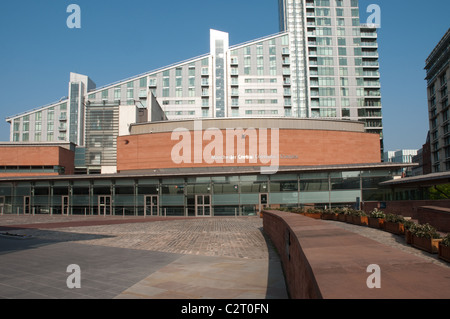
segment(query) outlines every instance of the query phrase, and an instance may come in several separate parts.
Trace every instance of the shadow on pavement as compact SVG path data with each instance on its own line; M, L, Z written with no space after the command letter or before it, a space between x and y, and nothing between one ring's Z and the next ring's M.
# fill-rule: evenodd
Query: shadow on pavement
M289 297L284 274L281 261L277 251L275 247L270 239L264 231L264 230L261 226L260 230L266 242L268 250L268 273L266 299L289 299Z

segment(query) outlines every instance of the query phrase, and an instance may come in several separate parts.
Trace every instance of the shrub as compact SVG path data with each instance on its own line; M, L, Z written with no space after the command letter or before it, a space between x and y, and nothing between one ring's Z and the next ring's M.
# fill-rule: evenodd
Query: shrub
M412 230L417 224L411 220L404 220L403 225L404 223L405 230L407 230L412 231Z
M385 216L385 220L389 222L396 223L404 223L405 221L404 217L400 215L394 214L386 214Z
M418 237L430 239L438 239L442 237L440 235L434 227L427 223L428 224L421 225L417 225L410 229L410 230L413 234L414 235Z
M353 213L354 216L363 217L369 216L363 211L361 210L355 210Z
M380 212L376 207L371 213L370 211L369 217L374 218L382 218L384 219L386 217L385 212L384 214L381 210Z
M441 244L445 246L450 247L450 234L448 234L448 235L444 237L441 243Z

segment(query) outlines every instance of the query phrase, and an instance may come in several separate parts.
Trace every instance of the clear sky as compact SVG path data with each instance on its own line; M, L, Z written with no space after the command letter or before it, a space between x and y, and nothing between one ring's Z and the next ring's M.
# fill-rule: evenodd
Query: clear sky
M36 108L58 100L68 94L69 73L74 72L88 75L98 87L204 54L209 53L209 28L229 32L231 45L242 43L279 32L278 13L278 0L177 0L167 1L145 0L21 0L0 2L0 141L9 141L9 124L4 121L6 117ZM360 0L362 23L369 15L365 9L371 4L378 4L381 8L381 25L379 37L385 144L385 150L408 149L419 149L425 141L428 130L428 123L425 72L425 60L450 26L450 0ZM65 23L70 14L66 12L68 6L73 3L81 7L81 29L69 29Z

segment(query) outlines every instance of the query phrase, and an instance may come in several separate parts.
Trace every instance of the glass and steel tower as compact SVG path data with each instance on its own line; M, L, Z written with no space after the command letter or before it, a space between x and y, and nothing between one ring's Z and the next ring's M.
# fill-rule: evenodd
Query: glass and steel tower
M372 25L360 24L359 0L279 0L280 28L282 32L290 32L290 48L292 99L293 116L319 118L329 117L365 121L367 131L380 134L382 141L382 118L377 36L376 27Z

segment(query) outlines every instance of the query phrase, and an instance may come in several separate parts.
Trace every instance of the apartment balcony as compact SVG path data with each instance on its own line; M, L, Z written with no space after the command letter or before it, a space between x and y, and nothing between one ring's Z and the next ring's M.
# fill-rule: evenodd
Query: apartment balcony
M378 43L376 42L361 42L360 46L363 47L378 48Z
M363 67L372 68L372 67L377 68L379 68L379 62L377 61L363 61L362 64Z
M377 38L378 36L376 32L361 32L361 38Z
M370 91L366 90L364 93L364 96L367 97L381 97L381 92L379 91Z
M146 91L144 92L139 92L139 99L147 99L147 92Z
M362 51L362 56L365 57L378 57L379 55L378 51Z
M363 74L364 77L369 78L376 77L374 78L379 78L380 76L380 75L379 71L364 71Z

